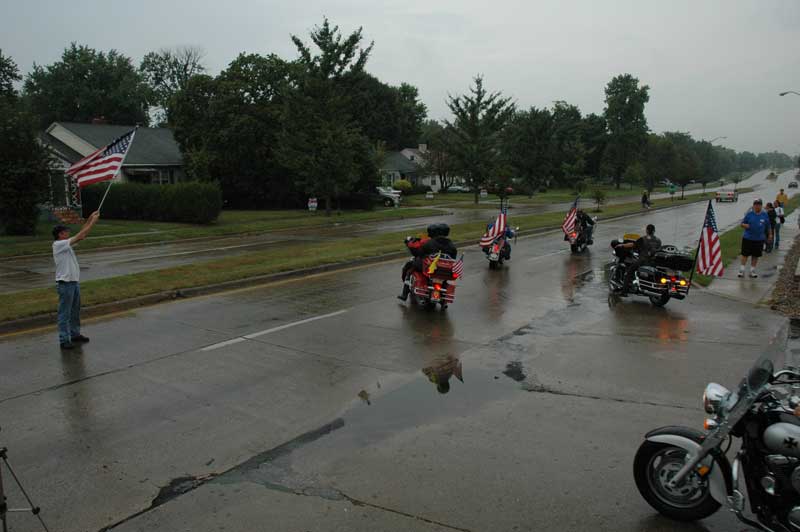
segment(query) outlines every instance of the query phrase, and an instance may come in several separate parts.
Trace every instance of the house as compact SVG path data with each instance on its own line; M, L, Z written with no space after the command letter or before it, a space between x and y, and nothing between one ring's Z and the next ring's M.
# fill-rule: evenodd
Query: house
M182 156L178 145L171 130L167 128L150 128L140 127L137 131L119 175L118 179L123 182L136 182L152 184L173 184L185 179ZM55 122L39 135L41 143L49 149L53 156L57 166L65 170L74 163L130 131L134 126L111 125L100 123ZM56 206L63 206L75 208L80 206L79 194L72 180L62 176L62 182L51 178L51 205Z
M402 152L398 151L390 151L385 154L383 162L380 169L384 184L388 185L392 185L397 181L402 179L410 182L414 185L416 185L422 169L418 163L404 156Z

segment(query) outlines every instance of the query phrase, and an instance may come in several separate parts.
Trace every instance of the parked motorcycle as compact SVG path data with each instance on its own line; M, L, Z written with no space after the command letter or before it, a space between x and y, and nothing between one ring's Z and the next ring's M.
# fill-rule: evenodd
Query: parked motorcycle
M579 224L575 224L574 230L570 233L565 235L565 240L569 241L572 253L580 253L587 249L588 246L593 244L593 242L591 233L592 229L587 227L585 228ZM596 216L591 219L595 222L598 220Z
M691 270L694 263L691 257L678 251L675 246L662 246L653 259L651 265L642 265L635 271L629 294L647 297L654 306L662 307L668 303L671 298L682 300L688 295L689 285L688 281L681 272ZM615 240L611 242L614 258L613 262L609 264L608 281L611 293L615 294L622 291L624 284L624 279L628 263L638 258L638 253L634 250L615 247L621 243L635 242L635 235L626 235L622 242Z
M791 368L774 373L772 361L762 356L753 366L734 392L716 383L708 383L703 398L704 409L711 417L704 422L704 431L678 426L664 427L648 432L634 459L634 477L639 492L650 505L663 515L678 521L695 521L712 515L723 505L728 506L743 523L766 532L800 531L800 406L800 371ZM734 438L739 439L740 447L731 465L726 455ZM750 496L750 508L757 522L744 515L746 496Z
M410 288L410 298L412 304L428 308L433 308L438 304L443 310L450 304L454 302L455 288L455 282L463 272L463 259L456 259L443 255L438 254L418 258L421 262L421 268L410 268L404 281Z

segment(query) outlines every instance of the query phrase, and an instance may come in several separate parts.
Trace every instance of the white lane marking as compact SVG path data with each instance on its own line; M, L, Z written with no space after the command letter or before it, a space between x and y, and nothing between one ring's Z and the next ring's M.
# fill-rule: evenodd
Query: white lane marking
M345 309L334 312L305 319L264 330L239 337L229 340L207 346L201 349L201 351L209 351L217 349L276 332L297 326L324 319L340 315L349 311Z

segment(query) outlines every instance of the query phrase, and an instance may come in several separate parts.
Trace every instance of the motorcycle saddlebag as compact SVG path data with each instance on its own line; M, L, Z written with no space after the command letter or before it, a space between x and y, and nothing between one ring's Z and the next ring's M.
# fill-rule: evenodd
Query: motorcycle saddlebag
M690 255L683 253L677 253L657 252L654 257L653 261L655 265L661 267L676 271L689 271L692 269L694 262Z

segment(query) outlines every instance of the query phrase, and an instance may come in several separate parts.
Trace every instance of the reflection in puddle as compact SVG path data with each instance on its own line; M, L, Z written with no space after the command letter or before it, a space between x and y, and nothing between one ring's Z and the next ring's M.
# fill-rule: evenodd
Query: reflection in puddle
M450 378L455 375L460 382L464 383L462 365L460 359L451 355L445 355L447 356L436 359L433 364L422 369L422 371L434 385L440 394L445 394L449 392L450 388Z
M564 298L569 304L568 306L577 305L575 298L578 291L589 281L593 278L593 271L587 268L590 262L586 260L588 257L577 255L569 255L565 261L562 270L563 274L561 284L562 294Z

